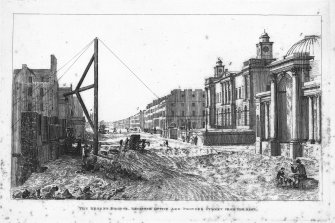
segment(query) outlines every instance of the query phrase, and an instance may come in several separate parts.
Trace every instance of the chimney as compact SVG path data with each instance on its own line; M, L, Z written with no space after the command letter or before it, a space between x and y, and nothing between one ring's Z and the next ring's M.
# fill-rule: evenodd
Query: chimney
M22 64L22 69L27 69L27 64Z
M51 57L51 68L50 66L51 71L56 72L57 70L57 61L56 57L52 54Z

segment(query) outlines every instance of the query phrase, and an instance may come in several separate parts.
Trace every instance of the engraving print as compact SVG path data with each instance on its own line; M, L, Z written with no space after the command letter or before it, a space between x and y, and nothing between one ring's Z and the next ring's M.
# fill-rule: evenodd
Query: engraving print
M152 200L191 201L286 200L319 200L320 191L322 138L321 129L322 110L321 83L321 25L319 17L298 16L212 15L87 15L16 15L14 19L13 52L11 184L11 195L13 199Z

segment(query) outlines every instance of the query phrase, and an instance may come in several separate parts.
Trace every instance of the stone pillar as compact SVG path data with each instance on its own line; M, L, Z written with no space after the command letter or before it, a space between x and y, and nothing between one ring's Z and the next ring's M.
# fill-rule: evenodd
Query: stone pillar
M265 105L264 109L265 115L264 122L265 120L264 129L264 138L267 139L269 138L269 104L270 103L266 102L263 104Z
M271 156L276 156L280 155L280 149L279 144L277 138L277 74L272 73L271 76L271 96L270 115L270 122L271 120L270 127L270 138L269 142L271 150Z
M245 74L244 79L244 98L247 99L247 92L248 94L247 89L247 78Z
M231 85L229 81L228 84L228 103L231 103Z
M225 104L229 103L228 102L228 85L226 81L225 83Z
M255 101L256 107L256 126L256 140L255 144L256 150L256 154L262 154L262 136L261 119L261 105L260 100L258 97Z
M292 72L292 137L290 143L290 156L293 160L297 157L301 157L302 155L302 149L301 145L299 141L299 137L298 133L299 129L299 124L298 117L300 108L299 97L299 76L298 69L293 69Z
M225 82L221 83L221 86L222 90L221 88L222 99L221 104L223 104L224 105L226 100L225 93L224 95L225 87L225 83L223 83Z
M316 100L316 135L315 140L319 143L321 143L321 104L320 95L317 95Z
M234 78L232 77L231 77L229 82L230 84L230 113L231 111L230 116L230 125L232 129L235 129L236 127L236 119L235 102L234 88L235 88L234 82Z
M312 96L309 96L308 99L309 103L308 112L309 118L308 129L309 133L309 137L308 141L312 144L316 143L315 142L314 135L314 121L313 104L313 100Z

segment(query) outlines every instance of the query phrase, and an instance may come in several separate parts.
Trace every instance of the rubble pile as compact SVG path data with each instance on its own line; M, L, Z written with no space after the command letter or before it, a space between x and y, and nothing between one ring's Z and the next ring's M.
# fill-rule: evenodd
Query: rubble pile
M278 187L275 180L277 172L281 167L285 168L286 173L291 173L290 166L293 160L286 157L272 157L255 154L253 146L226 146L216 147L196 146L175 140L169 140L169 146L163 146L164 139L156 135L144 134L144 138L150 141L150 145L142 152L134 150L123 151L112 159L98 157L99 168L89 171L83 170L81 166L81 159L68 156L64 156L57 160L47 163L45 170L38 173L33 173L27 181L21 186L13 189L13 198L30 199L96 199L151 200L319 200L319 188L315 188L306 190ZM314 149L307 147L308 156L300 158L307 171L307 176L319 180L319 162ZM121 139L125 139L128 135L117 134L108 139L116 143Z
M240 200L295 200L299 199L314 200L318 200L318 187L310 190L302 190L277 187L275 178L278 171L281 167L285 168L286 173L291 173L290 165L293 161L292 159L280 156L278 157L272 157L264 156L248 152L231 152L227 151L209 155L196 157L188 157L186 160L188 164L196 167L194 173L204 177L210 182L216 184L234 191ZM318 180L319 174L319 165L316 158L302 158L301 159L306 168L308 177Z

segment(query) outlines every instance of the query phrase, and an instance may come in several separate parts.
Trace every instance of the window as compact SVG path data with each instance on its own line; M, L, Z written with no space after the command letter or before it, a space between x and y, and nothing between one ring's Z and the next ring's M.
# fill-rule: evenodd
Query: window
M32 87L29 87L28 90L28 96L32 96Z
M195 111L192 111L192 116L196 116L196 115Z
M28 108L27 109L28 111L32 111L32 104L30 103L28 103Z
M192 103L192 107L195 107L195 103Z
M182 112L182 116L184 117L185 116L185 112L183 110Z
M42 88L40 88L40 96L43 97L44 95L44 89Z
M205 110L203 110L202 114L203 112L203 116L205 116Z
M29 83L32 83L32 77L29 77L28 80Z
M171 115L174 116L174 111L171 111Z
M174 106L174 103L171 103L171 106Z
M44 82L44 77L41 77L41 82Z
M237 98L241 98L241 86L239 89L238 95L239 93L239 97Z
M192 94L192 97L195 97L195 94Z
M205 94L203 94L202 97L205 98Z
M43 102L41 102L40 106L40 110L43 111Z
M205 107L205 103L203 103L204 108Z

